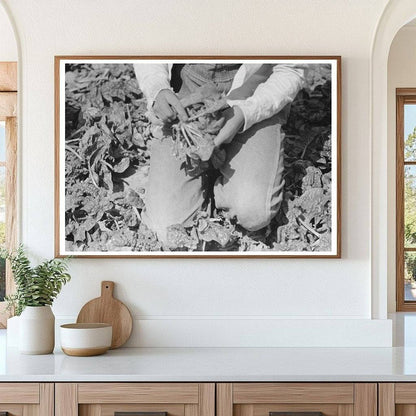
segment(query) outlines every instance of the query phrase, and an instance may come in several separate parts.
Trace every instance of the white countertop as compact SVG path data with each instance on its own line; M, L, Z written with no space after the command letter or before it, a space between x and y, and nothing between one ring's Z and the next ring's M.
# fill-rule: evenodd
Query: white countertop
M112 381L117 382L164 381L204 381L208 382L237 381L416 381L416 347L379 348L124 348L110 351L105 355L94 357L70 357L57 350L55 354L32 356L19 354L16 349L6 348L5 331L0 331L0 381L37 381L41 382Z
M291 381L412 381L416 382L416 321L416 314L394 314L394 318L395 345L399 347L389 348L121 348L96 357L68 357L58 348L51 355L20 355L16 348L6 348L6 330L0 330L0 381L47 382L171 382L185 382L192 381L201 382L250 381L254 382Z

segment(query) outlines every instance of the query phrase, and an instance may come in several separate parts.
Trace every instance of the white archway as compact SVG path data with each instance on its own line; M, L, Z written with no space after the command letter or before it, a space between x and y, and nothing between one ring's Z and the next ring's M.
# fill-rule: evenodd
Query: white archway
M2 43L0 49L0 61L20 61L20 45L19 38L17 33L16 26L13 19L8 6L5 0L0 0L0 19L1 23L0 27L0 31L2 38Z
M15 20L7 3L6 0L0 0L0 12L7 18L14 36L15 46L17 50L18 74L18 91L17 99L18 105L17 116L19 121L18 142L18 149L22 149L22 139L21 135L22 117L22 64L22 54L21 41ZM22 186L21 185L21 176L19 173L17 176L17 217L20 218L22 217L21 193ZM22 152L19 150L17 157L18 172L21 172L22 168ZM20 230L18 225L18 234L19 236L18 241L20 241ZM5 59L0 56L0 61ZM9 36L10 39L13 36Z
M387 169L388 154L387 149L388 140L387 129L387 77L388 57L391 44L397 32L407 23L416 17L416 4L414 0L390 0L381 17L374 37L371 56L371 89L370 106L371 124L370 128L372 149L371 156L371 173L372 177L371 188L371 231L372 307L372 319L387 319L387 286L388 232L387 228L388 218L387 200L388 196Z

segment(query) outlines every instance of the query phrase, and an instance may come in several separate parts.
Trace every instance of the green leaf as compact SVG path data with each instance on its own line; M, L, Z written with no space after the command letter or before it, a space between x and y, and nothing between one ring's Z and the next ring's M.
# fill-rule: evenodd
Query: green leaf
M33 268L28 258L22 245L21 245L14 251L1 251L0 255L10 260L13 275L16 285L16 293L8 296L6 299L9 310L13 309L16 315L20 315L23 310L26 306L38 306L51 305L56 297L60 293L61 287L71 279L68 269L67 258L47 260Z

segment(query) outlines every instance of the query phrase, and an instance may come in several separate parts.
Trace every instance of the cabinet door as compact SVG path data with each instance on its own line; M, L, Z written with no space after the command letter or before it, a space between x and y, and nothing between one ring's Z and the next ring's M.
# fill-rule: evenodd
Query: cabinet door
M416 383L379 383L379 409L380 416L416 416Z
M75 384L65 383L58 383L55 387L55 416L122 416L126 414L142 416L215 416L215 384L211 383L79 383Z
M50 383L0 383L0 415L15 416L54 416L54 385Z
M217 387L217 416L377 416L377 385L373 383L219 383Z

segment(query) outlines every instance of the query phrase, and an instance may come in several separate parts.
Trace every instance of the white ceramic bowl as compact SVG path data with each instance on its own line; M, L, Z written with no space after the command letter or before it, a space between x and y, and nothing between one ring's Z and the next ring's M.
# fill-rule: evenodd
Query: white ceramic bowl
M110 324L100 323L75 323L62 325L61 324L60 331L61 349L68 355L77 356L90 356L103 354L111 347L112 335L112 327Z

